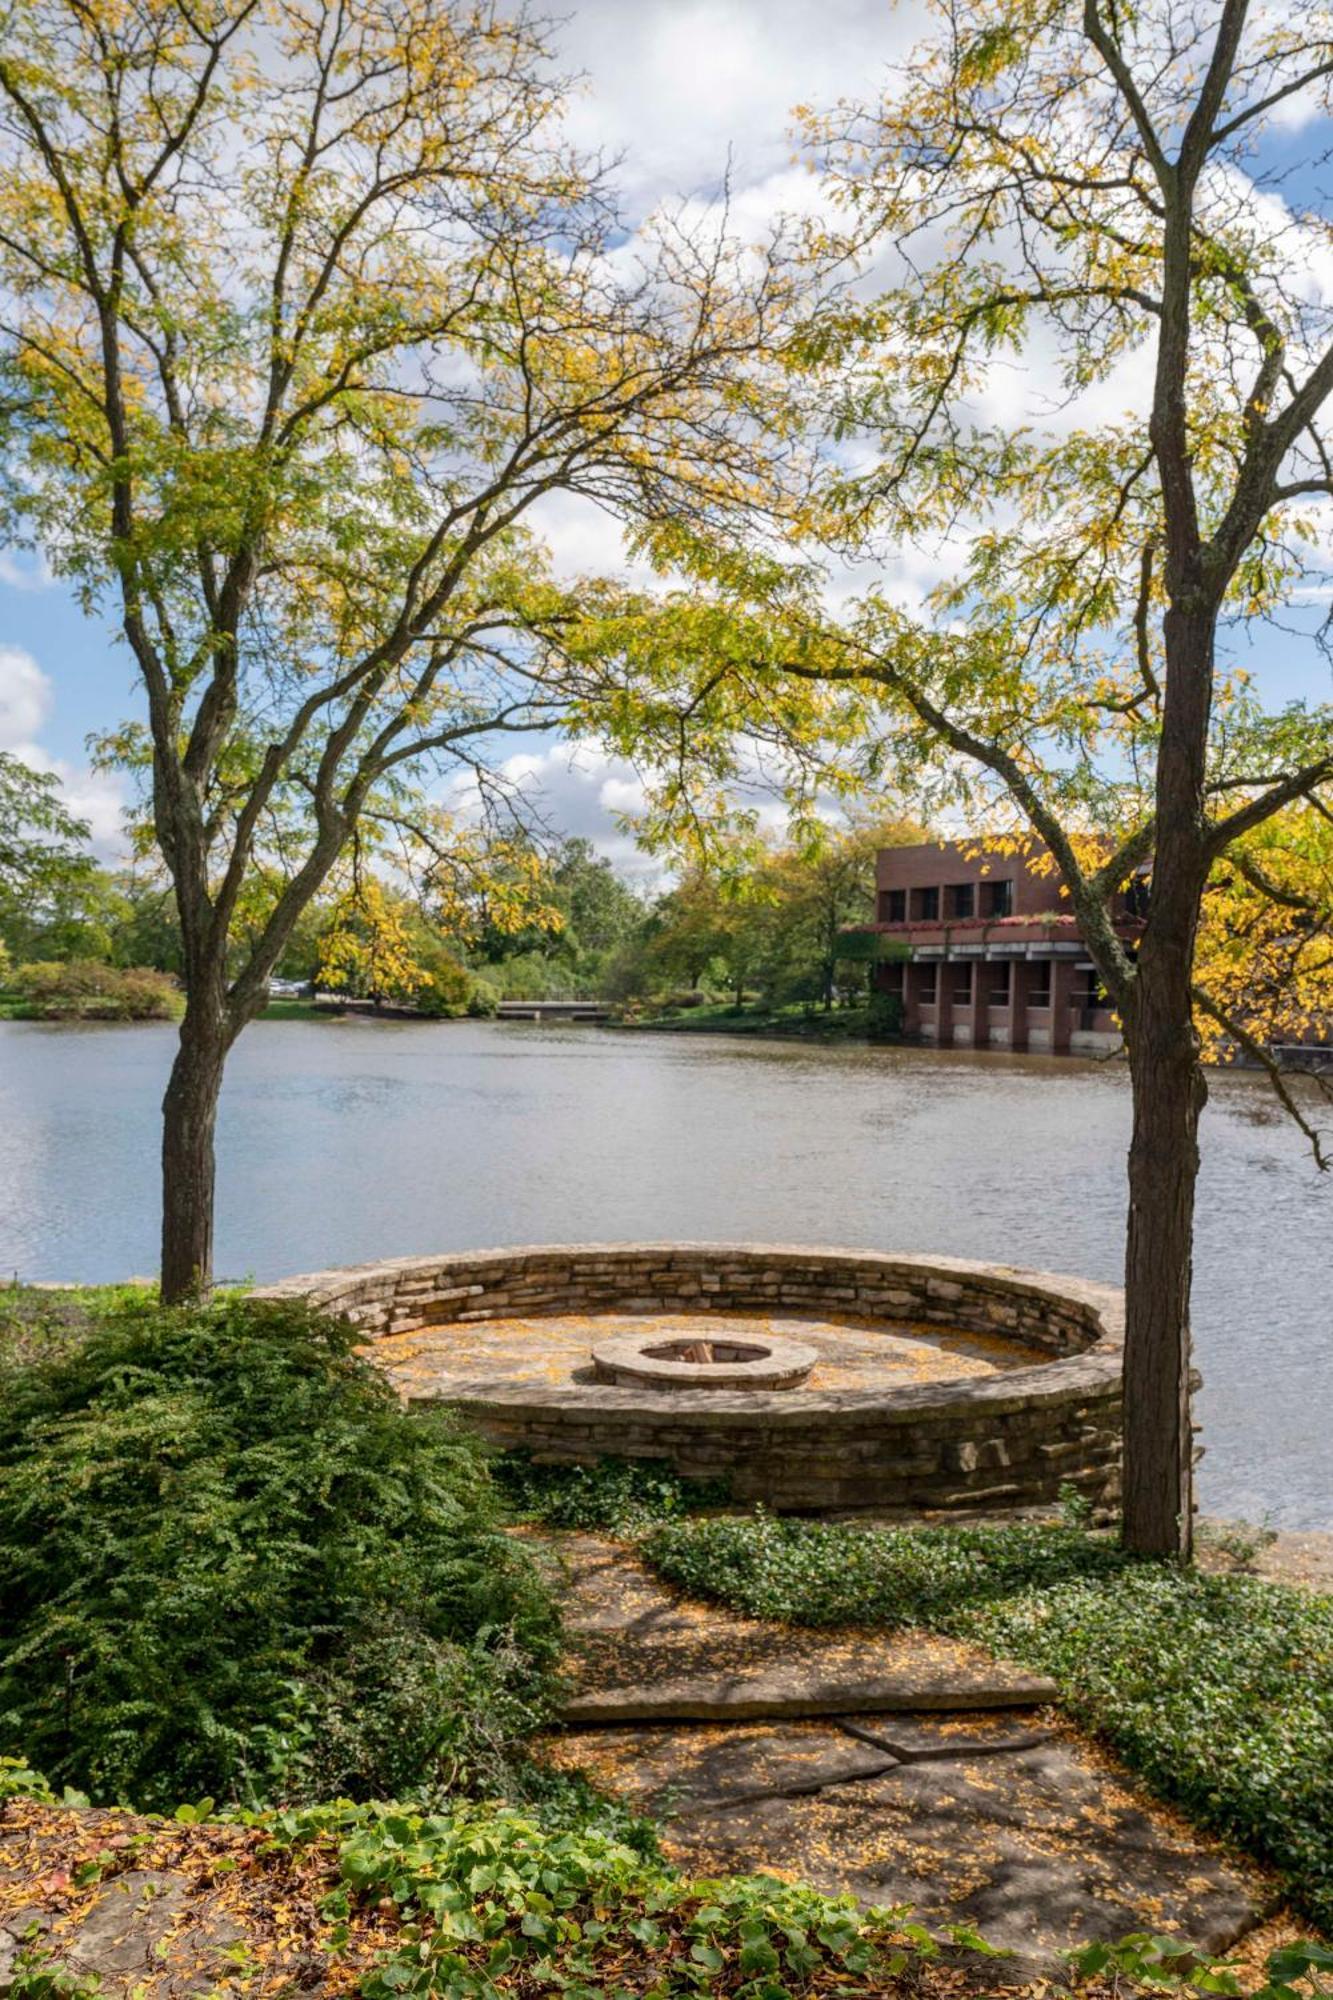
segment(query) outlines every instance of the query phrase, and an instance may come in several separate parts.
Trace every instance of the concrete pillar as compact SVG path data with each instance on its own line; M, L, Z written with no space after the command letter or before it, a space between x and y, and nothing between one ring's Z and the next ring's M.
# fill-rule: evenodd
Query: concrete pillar
M976 959L973 963L973 984L971 1014L973 1047L981 1048L989 1047L988 967L985 961Z
M936 969L936 991L934 1013L937 1041L951 1043L954 1013L950 981L953 969L946 960L940 960Z
M1051 968L1051 1048L1054 1053L1069 1053L1071 1046L1072 1022L1072 1004L1075 987L1075 967L1072 960L1054 957Z
M908 1034L919 1034L921 1025L920 1000L920 974L918 964L910 961L904 964L903 1003L903 1033Z
M1029 1045L1029 1030L1028 1009L1030 968L1025 960L1014 960L1011 965L1009 1019L1009 1047L1016 1051L1026 1051Z

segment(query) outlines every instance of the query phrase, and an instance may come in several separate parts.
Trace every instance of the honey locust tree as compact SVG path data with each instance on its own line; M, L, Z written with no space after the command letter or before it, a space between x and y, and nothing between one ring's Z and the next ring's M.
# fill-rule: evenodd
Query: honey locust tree
M763 350L787 293L778 256L733 258L721 230L694 239L668 221L626 242L600 176L562 143L561 92L538 20L476 0L11 0L0 23L0 288L3 292L4 508L11 537L38 546L125 640L143 699L136 736L150 769L152 828L179 910L187 1004L164 1106L161 1290L171 1300L208 1284L212 1262L215 1114L227 1050L262 1003L267 977L363 814L429 770L468 770L483 790L504 734L561 722L565 696L532 635L577 611L550 583L526 516L543 496L572 491L630 515L681 508L715 519L749 490L755 424L737 364ZM282 863L262 924L254 922L253 872L267 841Z
M939 0L935 29L882 100L809 119L831 202L818 259L842 259L857 281L826 292L809 319L794 391L829 442L823 508L792 507L788 554L719 552L681 516L656 535L658 560L695 566L704 590L622 605L618 644L626 696L620 740L656 762L655 831L690 825L753 760L736 747L748 728L810 756L834 789L886 783L1012 840L1038 835L1056 859L1089 950L1123 1024L1133 1095L1126 1264L1124 1535L1135 1550L1183 1556L1191 1547L1190 1290L1204 1046L1245 1046L1270 1060L1257 979L1235 973L1237 937L1268 938L1269 971L1299 939L1307 1017L1329 932L1310 841L1333 806L1333 709L1264 685L1294 655L1293 623L1318 661L1308 604L1325 593L1333 496L1333 203L1321 176L1333 135L1333 7L1305 0L1274 10L1223 0ZM1113 920L1118 892L1150 861L1152 902L1136 949ZM1288 185L1280 134L1300 123L1307 165ZM818 543L845 562L836 600L810 557ZM1264 871L1265 828L1287 828L1286 866ZM910 597L902 577L938 583Z
M811 359L840 367L839 432L858 428L874 464L840 479L833 499L861 556L884 544L958 549L923 621L870 594L847 622L836 668L903 705L918 725L916 748L983 775L972 795L1000 792L1056 855L1092 956L1122 1020L1134 1090L1126 1270L1124 1533L1139 1551L1188 1553L1192 1534L1189 1309L1199 1114L1203 1104L1196 946L1208 884L1229 870L1253 888L1258 830L1303 800L1317 817L1333 787L1333 717L1326 707L1259 708L1266 670L1293 646L1276 621L1324 567L1333 487L1328 398L1333 386L1332 203L1321 172L1332 135L1333 8L1308 0L1275 9L1229 0L950 0L905 78L882 101L816 121L850 250L868 250L889 272L873 305L830 312L815 330ZM1135 954L1115 934L1111 898L1151 856L1151 907ZM1307 170L1284 176L1282 131L1300 125ZM1092 866L1072 835L1092 825L1112 835Z

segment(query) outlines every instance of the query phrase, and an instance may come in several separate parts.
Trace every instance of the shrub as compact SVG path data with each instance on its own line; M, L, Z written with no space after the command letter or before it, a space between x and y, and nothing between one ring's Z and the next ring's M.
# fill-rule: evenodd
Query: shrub
M417 948L416 959L426 978L408 997L421 1013L440 1018L461 1018L468 1010L474 982L467 968L442 945L434 943L428 948Z
M809 1625L926 1626L977 1640L1055 1678L1065 1704L1165 1796L1183 1805L1200 1823L1236 1841L1283 1872L1298 1903L1322 1926L1333 1917L1333 1601L1249 1577L1213 1575L1129 1559L1107 1541L1069 1526L863 1531L831 1526L759 1518L662 1522L645 1537L645 1551L670 1580L749 1613Z
M667 1461L626 1460L607 1455L591 1465L538 1464L523 1450L500 1454L491 1465L497 1486L518 1514L563 1529L613 1528L628 1533L657 1520L725 1503L730 1494L727 1480L687 1480L678 1475Z
M89 960L35 962L19 966L12 983L31 1017L48 1020L79 1019L140 1021L177 1019L183 1009L183 998L176 981L169 975L147 968L119 968Z
M470 1018L492 1018L497 1013L500 997L499 989L486 980L473 975L466 1012Z
M498 1528L489 1477L478 1448L437 1418L406 1415L379 1374L352 1353L353 1332L294 1305L260 1305L231 1297L204 1308L122 1307L73 1351L0 1380L0 1749L24 1754L56 1780L151 1809L203 1794L244 1800L431 1792L495 1773L518 1738L544 1714L555 1617L533 1562Z
M903 1033L904 1015L903 1002L899 996L874 989L871 994L867 1006L867 1031L871 1039L895 1039Z

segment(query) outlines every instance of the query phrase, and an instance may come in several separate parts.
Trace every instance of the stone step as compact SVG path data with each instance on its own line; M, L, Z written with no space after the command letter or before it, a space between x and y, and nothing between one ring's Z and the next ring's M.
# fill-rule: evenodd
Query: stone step
M776 1663L737 1675L610 1685L578 1691L563 1704L562 1719L569 1724L609 1726L629 1722L755 1720L848 1715L867 1716L916 1712L951 1713L1035 1708L1054 1699L1057 1691L1050 1679L986 1662L963 1665L953 1660L933 1667L929 1658L878 1669L870 1660L855 1668L831 1671L814 1662Z
M570 1641L563 1720L585 1726L658 1721L702 1721L1032 1708L1054 1699L1055 1683L958 1642L929 1634L793 1629L682 1598L616 1543L583 1536L565 1538L558 1545L563 1567L562 1611Z

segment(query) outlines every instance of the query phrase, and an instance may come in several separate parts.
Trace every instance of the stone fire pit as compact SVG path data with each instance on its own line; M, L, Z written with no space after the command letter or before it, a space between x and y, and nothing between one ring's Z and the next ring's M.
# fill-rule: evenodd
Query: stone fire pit
M816 1349L802 1342L773 1335L754 1342L716 1338L702 1330L696 1335L665 1339L653 1334L627 1335L598 1342L591 1350L596 1379L621 1386L644 1386L662 1391L746 1389L777 1390L794 1388L806 1380L820 1358Z
M348 1319L406 1402L446 1404L498 1446L524 1448L540 1460L592 1462L605 1455L667 1462L685 1477L726 1478L737 1502L761 1501L778 1512L1003 1510L1049 1504L1071 1486L1100 1510L1114 1503L1119 1488L1122 1295L1106 1285L1019 1268L900 1253L753 1244L639 1243L547 1246L447 1253L309 1274L265 1289L257 1297L298 1298Z

